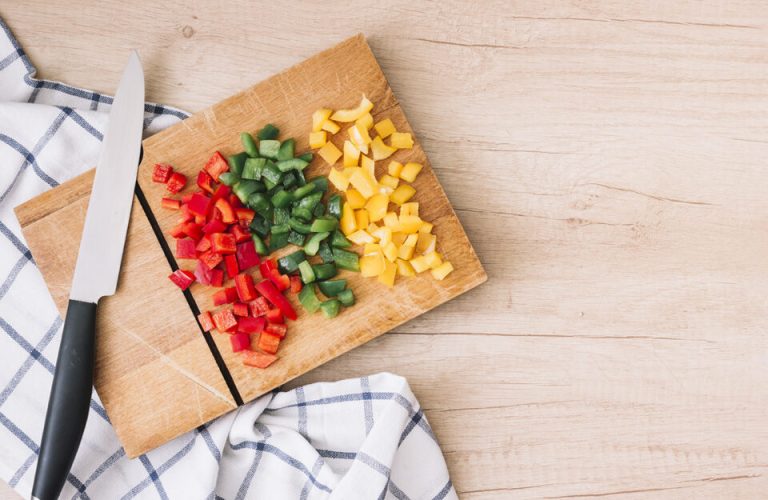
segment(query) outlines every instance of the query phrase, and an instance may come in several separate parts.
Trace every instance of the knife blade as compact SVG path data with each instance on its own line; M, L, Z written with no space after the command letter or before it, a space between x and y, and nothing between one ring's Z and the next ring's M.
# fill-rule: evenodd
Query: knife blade
M141 147L144 104L144 78L142 66L137 53L132 51L122 77L111 108L93 183L80 244L46 416L32 494L33 499L52 500L58 498L71 468L87 420L92 392L97 303L103 297L115 294L133 199Z

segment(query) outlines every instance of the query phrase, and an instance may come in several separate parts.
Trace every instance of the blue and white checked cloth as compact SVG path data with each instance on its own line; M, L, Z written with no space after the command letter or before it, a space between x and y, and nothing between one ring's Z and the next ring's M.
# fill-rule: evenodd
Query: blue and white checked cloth
M311 499L456 498L439 445L405 379L386 373L363 378L305 386L289 392L274 392L136 459L128 460L95 393L82 444L62 497L87 499L138 498L205 499L222 498ZM0 353L0 477L23 495L29 496L62 322L20 232L13 207L95 165L111 97L54 82L34 79L35 69L0 18ZM182 111L149 103L145 108L146 134L151 134L188 116Z

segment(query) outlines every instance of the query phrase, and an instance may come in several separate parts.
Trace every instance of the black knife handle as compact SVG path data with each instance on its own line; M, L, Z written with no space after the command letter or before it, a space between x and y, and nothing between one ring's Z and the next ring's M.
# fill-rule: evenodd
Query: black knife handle
M69 300L47 411L32 493L33 497L40 500L54 500L58 498L68 475L78 448L88 416L92 392L95 337L96 304L74 300Z

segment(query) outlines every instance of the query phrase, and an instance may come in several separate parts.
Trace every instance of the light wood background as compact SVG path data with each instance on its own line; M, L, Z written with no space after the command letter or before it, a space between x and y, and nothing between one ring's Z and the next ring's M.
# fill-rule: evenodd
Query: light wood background
M148 99L196 111L357 32L364 31L490 276L485 285L299 379L298 383L337 379L387 370L407 376L441 442L457 490L464 499L589 497L634 498L765 498L768 487L768 314L768 167L768 6L762 2L506 2L415 1L254 5L244 0L229 2L53 2L1 0L0 11L39 69L39 76L104 91L113 90L129 48L139 47L145 64Z

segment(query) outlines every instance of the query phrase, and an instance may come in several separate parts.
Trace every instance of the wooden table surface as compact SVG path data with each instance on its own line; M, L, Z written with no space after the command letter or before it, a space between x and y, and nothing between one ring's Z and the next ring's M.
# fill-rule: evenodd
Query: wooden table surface
M665 498L764 498L768 489L768 233L768 138L768 6L761 2L508 2L414 1L253 5L249 2L104 2L4 2L0 11L40 71L37 75L107 92L113 90L130 48L139 48L145 65L148 98L194 112L357 32L365 33L488 272L487 284L302 377L297 383L346 378L386 370L407 376L441 443L457 492L465 499L590 497Z

